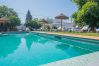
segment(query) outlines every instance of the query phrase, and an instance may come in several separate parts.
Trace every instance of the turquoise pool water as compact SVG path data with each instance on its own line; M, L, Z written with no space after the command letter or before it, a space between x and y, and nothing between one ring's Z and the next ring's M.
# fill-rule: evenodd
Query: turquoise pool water
M91 53L97 51L99 51L99 42L98 40L94 40L79 38L64 36L51 35L35 33L10 33L6 34L0 35L0 66L36 66L56 61L70 58L77 56L79 56L85 54Z

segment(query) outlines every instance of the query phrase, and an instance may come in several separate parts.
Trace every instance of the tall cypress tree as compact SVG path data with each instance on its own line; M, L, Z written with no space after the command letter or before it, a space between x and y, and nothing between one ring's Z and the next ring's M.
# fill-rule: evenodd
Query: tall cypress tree
M28 11L26 15L26 19L25 24L28 28L29 27L31 26L32 19L32 16L29 10Z

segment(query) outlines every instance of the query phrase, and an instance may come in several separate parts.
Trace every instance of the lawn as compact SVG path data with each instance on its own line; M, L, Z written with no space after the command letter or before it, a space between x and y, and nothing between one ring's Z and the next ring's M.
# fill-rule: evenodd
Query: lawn
M56 32L54 33L63 34L71 34L78 35L91 36L99 37L99 33L89 33L88 31L88 33L76 32Z

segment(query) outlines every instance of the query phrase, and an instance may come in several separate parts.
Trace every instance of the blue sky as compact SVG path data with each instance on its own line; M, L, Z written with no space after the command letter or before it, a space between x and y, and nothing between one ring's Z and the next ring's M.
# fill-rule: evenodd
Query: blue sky
M70 1L72 0L0 0L0 4L3 5L5 5L9 7L14 9L18 14L22 21L23 22L24 22L27 11L29 9L33 17L43 18L44 17L48 17L53 18L61 13L63 13L69 17L73 14L72 13L76 11L77 9L76 5L75 4Z

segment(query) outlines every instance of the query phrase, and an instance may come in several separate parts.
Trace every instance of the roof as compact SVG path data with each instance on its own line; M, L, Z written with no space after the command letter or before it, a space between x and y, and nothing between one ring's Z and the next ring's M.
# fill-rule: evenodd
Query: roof
M48 23L44 18L42 19L40 19L39 22Z
M69 17L68 17L62 13L61 14L55 17L55 19L69 19Z
M0 18L0 23L7 22L10 20L6 17L2 17L4 18Z
M6 17L2 17L4 18L0 18L0 20L3 20L8 21L10 20Z

